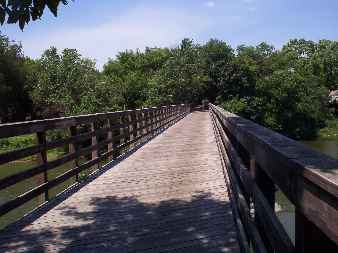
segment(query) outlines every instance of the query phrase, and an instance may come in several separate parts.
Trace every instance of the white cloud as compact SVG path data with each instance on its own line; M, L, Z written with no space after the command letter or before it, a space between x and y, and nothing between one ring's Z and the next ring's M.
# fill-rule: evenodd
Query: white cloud
M40 37L29 38L23 41L25 54L34 57L39 57L44 49L55 46L59 49L70 48L76 48L84 56L96 59L98 67L100 70L109 57L113 57L120 51L128 49L139 49L143 50L146 46L172 46L178 43L182 39L186 37L196 37L208 28L211 21L205 16L198 16L192 13L177 9L157 9L142 7L137 7L119 16L111 18L100 25L89 27L88 26L67 28L57 31L52 31Z
M207 7L212 8L215 6L215 2L213 1L207 1L205 4Z

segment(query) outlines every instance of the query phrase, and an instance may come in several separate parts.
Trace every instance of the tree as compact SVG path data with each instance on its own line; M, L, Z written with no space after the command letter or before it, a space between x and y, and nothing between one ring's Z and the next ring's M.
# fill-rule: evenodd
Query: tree
M26 85L28 81L28 70L25 65L25 59L23 55L21 44L9 41L8 37L0 34L0 109L0 121L4 122L13 121L20 121L25 119L31 112L32 104L28 94L28 90Z
M146 48L145 52L135 51L126 51L118 54L115 60L110 59L108 63L104 65L103 73L107 78L109 85L115 92L116 101L119 101L119 106L130 109L140 107L148 104L150 93L152 92L150 79L161 69L169 57L169 49L151 48Z
M101 108L97 108L88 102L94 101L87 97L94 96L99 78L99 74L95 67L95 62L89 59L84 58L74 49L64 49L60 55L57 51L57 49L52 47L44 52L41 58L37 61L36 82L32 89L31 95L34 102L35 108L40 117L47 117L65 115L71 115L85 113L98 112Z
M194 44L192 40L184 39L179 46L171 50L169 58L160 71L156 74L152 80L152 91L156 93L149 96L156 98L157 103L161 104L176 103L174 104L183 103L199 104L204 97L206 87L206 83L210 80L203 67L201 54L199 45Z
M58 7L61 3L67 6L68 2L67 0L0 0L0 23L2 24L7 20L8 24L18 23L21 29L32 20L34 21L41 18L46 7L46 5L55 17L58 13Z
M254 99L257 113L256 121L266 126L293 138L298 139L306 139L315 137L318 131L321 127L325 126L325 122L328 117L327 96L327 92L326 88L320 85L317 78L310 73L302 72L299 70L277 70L273 74L259 80L257 87L257 95Z
M218 95L219 96L223 89L228 83L229 72L231 68L231 64L235 56L232 48L224 42L216 39L212 39L200 48L203 67L204 70L209 77L209 81L206 85L206 90L203 96L213 103L216 99Z
M330 90L337 90L338 88L338 41L320 40L317 46L317 49L312 56L311 61L311 65L314 75L318 76L322 85L326 87Z

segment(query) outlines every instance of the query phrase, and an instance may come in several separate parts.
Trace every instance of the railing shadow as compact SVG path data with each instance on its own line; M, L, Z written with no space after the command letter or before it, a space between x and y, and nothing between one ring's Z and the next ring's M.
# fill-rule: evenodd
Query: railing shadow
M158 204L140 202L137 198L131 197L119 198L110 196L94 197L89 200L89 206L81 209L81 205L74 207L56 207L65 221L58 219L59 224L53 224L53 229L35 229L22 230L15 239L8 239L5 244L0 247L1 252L12 251L16 252L19 248L32 252L40 252L56 250L60 252L129 252L133 251L152 252L162 252L162 250L185 252L228 252L236 249L237 243L236 231L233 225L230 203L213 199L211 195L206 193L202 193L197 195L189 201L177 200L171 200L163 201ZM71 222L70 226L65 225Z

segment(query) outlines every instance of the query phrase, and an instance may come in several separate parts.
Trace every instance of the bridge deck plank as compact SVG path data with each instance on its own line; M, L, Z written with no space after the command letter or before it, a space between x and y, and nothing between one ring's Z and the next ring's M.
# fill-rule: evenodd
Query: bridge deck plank
M194 112L139 149L133 154L88 184L34 221L19 230L10 230L0 235L0 252L100 252L235 252L239 252L237 236L217 148L215 141L210 118L208 112Z

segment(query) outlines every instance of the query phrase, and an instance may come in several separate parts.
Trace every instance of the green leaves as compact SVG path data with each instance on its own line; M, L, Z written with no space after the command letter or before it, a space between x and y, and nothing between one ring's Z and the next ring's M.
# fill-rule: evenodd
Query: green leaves
M53 14L55 16L57 16L57 9L60 1L51 0L47 0L47 3L46 3L49 9Z
M0 0L0 24L3 25L7 18L7 24L13 24L17 23L22 31L27 23L28 24L32 19L34 21L40 18L43 14L45 7L47 6L49 10L53 13L54 16L58 16L57 15L58 8L61 3L67 6L68 2L67 0L6 0Z
M4 10L1 6L0 9L0 23L2 26L5 21L6 14L5 9Z
M31 112L31 102L27 93L26 86L29 82L27 78L28 74L25 67L22 49L20 44L10 41L7 37L0 34L0 107L0 117L4 121L14 121L25 120L26 115Z

